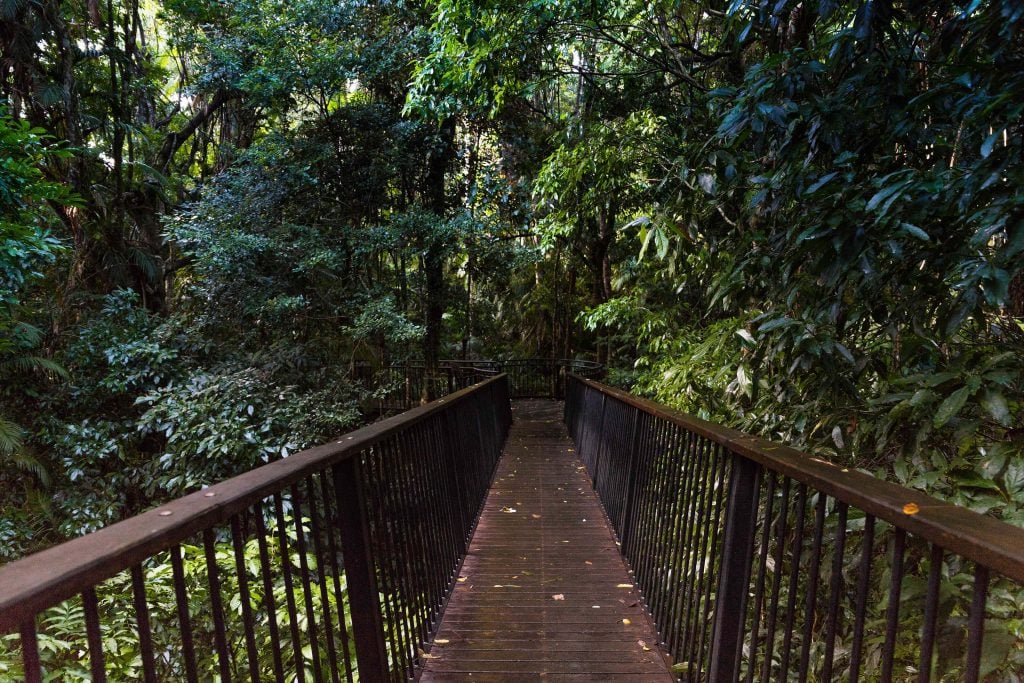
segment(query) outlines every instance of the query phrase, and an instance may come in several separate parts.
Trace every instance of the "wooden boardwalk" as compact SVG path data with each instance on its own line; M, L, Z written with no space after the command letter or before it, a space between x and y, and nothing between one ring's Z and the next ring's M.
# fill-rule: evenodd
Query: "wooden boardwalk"
M652 624L643 608L599 502L562 422L560 402L538 400L514 402L514 423L458 581L425 664L420 681L534 681L539 680L674 681Z

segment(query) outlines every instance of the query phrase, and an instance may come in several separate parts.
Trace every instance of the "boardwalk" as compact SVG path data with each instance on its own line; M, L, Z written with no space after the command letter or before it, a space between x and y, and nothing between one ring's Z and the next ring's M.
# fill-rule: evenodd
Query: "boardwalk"
M598 501L561 420L561 404L551 401L521 401L514 404L515 421L461 573L424 668L422 681L612 680L673 681L652 626L641 604Z

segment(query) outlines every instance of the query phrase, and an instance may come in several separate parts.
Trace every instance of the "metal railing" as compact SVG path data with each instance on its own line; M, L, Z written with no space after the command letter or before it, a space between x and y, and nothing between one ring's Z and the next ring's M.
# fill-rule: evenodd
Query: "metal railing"
M436 372L429 372L421 360L375 366L367 363L356 363L352 369L353 379L367 389L377 392L376 407L380 413L407 409L419 404L424 396L437 396L449 393L502 373L509 374L510 398L564 398L567 378L570 373L596 380L603 376L603 365L592 361L569 359L522 358L505 360L442 360Z
M105 681L112 660L134 672L119 677L134 680L218 680L377 681L407 679L415 674L419 649L433 633L442 605L454 583L511 421L507 376L501 375L429 404L347 434L337 440L259 468L127 520L0 568L0 635L19 632L22 669L0 672L0 678L34 682L63 679L61 671L90 672L93 681ZM131 661L124 663L126 642L130 642ZM61 634L50 632L60 622Z
M651 614L683 680L729 682L862 680L979 681L986 637L1019 650L1024 643L1013 644L1013 620L1023 616L1018 602L1024 580L1024 530L856 471L847 470L795 450L697 419L595 382L572 377L565 406L567 425L602 500Z

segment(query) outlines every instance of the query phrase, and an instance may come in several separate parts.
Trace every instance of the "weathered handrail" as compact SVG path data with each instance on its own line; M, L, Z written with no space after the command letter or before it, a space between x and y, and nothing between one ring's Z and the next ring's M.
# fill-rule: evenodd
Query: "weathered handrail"
M141 664L140 679L197 681L217 674L226 681L243 671L254 681L266 675L281 681L289 669L302 681L307 668L316 680L352 678L357 666L363 680L405 679L415 671L419 648L433 630L440 606L452 585L511 420L507 378L503 374L426 405L347 434L337 440L269 464L91 534L0 567L0 634L20 631L25 681L42 681L43 665L37 639L41 612L80 595L92 680L104 680L103 619L119 598L114 589L106 602L102 584L130 572L131 588ZM175 596L176 614L150 611L147 590L157 584ZM175 634L170 642L153 643L167 633Z
M907 488L823 461L791 448L713 424L584 378L571 377L566 404L566 421L645 596L646 604L685 681L788 680L791 674L824 681L845 668L850 679L931 681L932 673L970 682L979 680L987 613L1007 605L990 606L990 573L1024 585L1024 530Z

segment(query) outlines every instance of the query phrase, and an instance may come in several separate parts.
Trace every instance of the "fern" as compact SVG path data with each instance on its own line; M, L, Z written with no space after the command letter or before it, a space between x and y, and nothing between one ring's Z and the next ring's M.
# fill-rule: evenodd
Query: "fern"
M0 415L0 466L10 466L20 471L34 475L43 486L49 486L50 482L49 472L44 465L24 442L25 433L22 427Z
M4 361L0 362L0 376L10 375L14 373L41 372L60 379L69 379L70 375L66 368L51 359L39 356L19 355Z
M0 456L8 457L21 450L24 445L24 430L17 424L0 415Z

